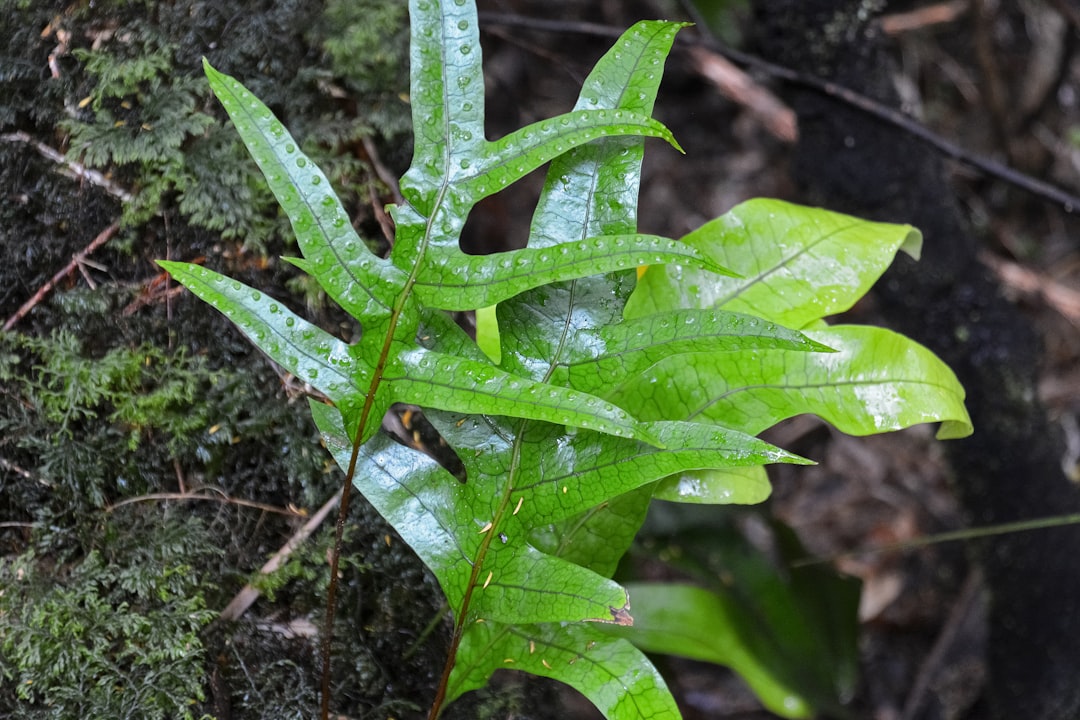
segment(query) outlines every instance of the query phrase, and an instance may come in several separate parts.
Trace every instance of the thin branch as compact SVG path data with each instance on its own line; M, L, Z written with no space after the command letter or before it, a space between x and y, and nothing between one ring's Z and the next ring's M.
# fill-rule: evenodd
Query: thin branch
M790 144L798 140L797 118L794 112L774 95L729 61L713 51L700 47L691 47L689 51L692 63L699 74L712 83L724 95L748 110L769 133L781 141Z
M900 111L832 82L767 61L753 55L730 48L711 38L680 35L676 41L682 44L704 46L738 65L756 70L776 79L826 95L906 132L931 146L946 156L990 176L1011 184L1059 206L1067 213L1080 212L1080 197L1048 183L1016 170L996 161L968 151L949 141ZM590 22L548 20L509 14L484 12L480 14L480 22L548 32L585 34L594 36L618 38L621 34L619 28Z
M822 557L809 556L789 563L792 568L797 568L823 564L834 564L843 560L854 559L865 554L873 554L903 552L948 542L968 541L1008 534L1033 531L1080 524L1080 513L1008 522L992 525L948 531L897 542L872 546Z
M116 221L101 232L63 268L59 271L47 282L10 317L6 321L3 326L3 331L9 331L28 313L64 278L79 266L91 254L107 242L119 230L119 221Z
M302 517L302 514L294 510L248 500L233 498L226 495L220 495L200 494L196 492L186 492L166 493L151 493L125 499L107 507L106 512L112 512L119 507L135 503L162 501L210 501L252 508L268 512L294 517Z
M970 4L968 0L953 0L949 2L944 2L933 5L918 8L911 11L891 14L881 17L881 29L887 35L898 35L910 31L922 29L930 26L950 23L956 20L959 16L968 11Z
M0 457L0 468L2 468L16 473L28 480L36 480L30 472L18 465L4 458Z
M339 502L342 491L338 491L335 495L326 502L260 569L260 574L267 575L272 573L281 567L290 555L318 528ZM248 583L230 602L221 612L218 617L218 621L232 621L240 618L261 595L261 591Z
M48 145L36 140L24 131L0 135L0 141L11 142L20 142L34 147L41 155L58 164L62 168L59 172L67 177L87 182L101 188L111 195L124 202L129 202L134 197L131 193L98 171L94 170L66 157L60 152Z
M402 204L404 201L400 191L398 181L393 173L384 165L373 141L367 136L361 137L361 143L370 163L378 178L386 185L396 204Z

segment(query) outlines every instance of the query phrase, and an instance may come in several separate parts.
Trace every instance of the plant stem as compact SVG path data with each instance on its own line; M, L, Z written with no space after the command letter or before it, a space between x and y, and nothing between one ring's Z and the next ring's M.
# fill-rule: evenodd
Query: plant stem
M956 530L915 538L909 540L856 550L826 557L809 557L792 562L791 567L796 568L819 564L830 563L864 554L903 551L947 542L976 539L1006 534L1043 529L1075 524L1080 524L1080 513L1009 522L986 526Z
M329 720L329 710L331 694L331 673L332 637L338 581L338 572L344 529L348 515L351 493L361 442L362 426L357 431L342 492L335 533L335 539L330 561L330 581L328 589L326 610L321 647L322 664L320 720Z

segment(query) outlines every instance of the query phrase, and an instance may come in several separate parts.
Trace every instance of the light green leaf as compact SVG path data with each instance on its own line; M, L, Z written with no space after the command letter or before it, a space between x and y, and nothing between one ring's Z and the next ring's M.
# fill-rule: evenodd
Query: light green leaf
M442 410L512 416L595 430L623 437L631 437L655 444L659 442L652 433L619 407L594 396L561 387L535 382L499 369L489 363L431 351L415 351L402 354L394 368L389 369L385 381L399 401L405 402L407 398L423 398L423 406Z
M816 414L847 434L862 435L900 429L916 424L941 421L940 438L961 438L973 432L963 401L964 393L951 370L928 349L890 330L864 326L837 326L805 333L812 339L838 351L834 353L810 353L781 350L747 351L734 354L698 354L674 357L656 364L645 373L623 384L608 397L615 403L636 408L641 419L682 418L705 420L755 434L786 418L803 413Z
M601 394L612 387L617 378L633 377L661 360L685 353L717 353L756 348L764 349L779 348L797 351L830 352L829 348L811 340L799 333L752 316L711 310L684 309L645 317L605 326L596 330L582 329L577 332L575 347L581 349L570 354L573 359L562 364L567 368L570 386L585 392Z
M694 504L756 504L764 502L771 494L771 487L764 466L753 466L689 471L667 477L656 485L653 495L655 499Z
M724 279L692 269L675 266L649 267L626 310L628 318L676 308L716 308L752 314L788 327L802 328L813 321L847 310L864 294L889 265L899 249L917 258L921 245L921 234L910 226L870 222L831 212L792 205L778 200L760 199L746 202L684 237L683 241L743 277Z

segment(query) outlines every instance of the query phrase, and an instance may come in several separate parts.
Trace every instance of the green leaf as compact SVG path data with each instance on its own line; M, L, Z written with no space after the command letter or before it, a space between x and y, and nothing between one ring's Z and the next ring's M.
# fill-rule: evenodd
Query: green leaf
M771 486L764 466L755 466L689 471L667 477L656 485L653 495L655 499L682 503L705 504L743 504L748 505L762 503L771 496Z
M581 347L585 354L576 353L565 364L571 385L582 391L601 394L617 378L634 376L664 359L687 353L718 353L736 350L780 348L788 350L830 352L829 348L799 333L752 316L709 310L686 309L668 312L605 326L596 330L582 329L577 332L576 345Z
M791 568L785 564L805 553L792 531L777 522L766 525L771 543L767 552L750 543L729 521L685 506L666 506L677 512L666 520L675 533L659 534L647 542L681 572L701 586L648 583L627 583L635 618L633 627L597 629L627 639L648 652L671 654L724 665L740 673L770 711L785 717L831 716L844 714L842 707L854 692L858 664L857 627L860 582L822 566Z
M364 394L366 379L363 374L354 375L355 367L351 360L352 349L347 344L300 317L278 302L259 291L199 265L170 261L158 261L159 265L199 297L214 307L222 310L248 338L273 360L299 379L317 389L334 401L340 403Z
M388 316L392 307L387 297L376 292L382 286L404 283L405 275L388 263L371 253L352 227L351 221L325 175L299 148L298 144L265 105L234 79L216 70L204 59L204 67L210 86L226 110L281 206L288 216L305 260L295 262L315 277L330 297L354 317L367 319Z
M447 695L452 699L486 684L497 668L513 669L559 680L575 688L591 701L608 720L679 720L681 715L662 677L643 654L629 642L603 634L589 625L504 625L486 622L471 625L463 639L461 651L463 659L454 668Z
M814 708L798 691L773 674L767 663L758 658L754 646L749 646L743 637L743 629L755 625L757 621L730 595L718 595L699 587L666 583L631 583L626 586L631 594L635 615L634 627L619 635L630 640L638 647L650 653L674 655L725 666L737 670L768 710L784 717L805 718L813 716Z
M594 236L636 232L637 203L644 146L640 140L607 138L601 141L575 148L554 160L547 175L543 192L534 215L530 233L530 247L546 247L570 240ZM686 24L643 21L630 28L600 60L586 79L574 110L601 108L627 110L647 115L651 114L661 78L661 69L677 33Z
M805 413L816 414L847 434L860 435L896 430L922 423L943 421L937 437L944 439L964 437L973 431L964 403L964 393L951 370L928 349L890 330L863 326L837 326L804 333L811 339L835 349L836 353L812 353L783 350L750 351L730 354L699 354L679 356L660 362L607 395L614 403L635 408L642 419L683 419L706 420L755 434L786 418Z
M398 360L401 376L390 370L385 379L395 398L403 403L419 397L427 408L481 414L506 415L596 430L622 437L633 437L656 444L660 442L652 433L619 407L594 396L561 387L543 384L500 370L489 363L430 351L419 350L403 354Z
M470 477L462 485L430 458L395 443L385 436L376 436L361 449L362 471L355 476L356 486L435 573L453 608L464 608L469 597L468 615L471 620L488 619L515 622L585 621L628 622L625 593L619 585L582 567L530 548L506 504L510 494L496 494L501 476L488 476L483 470L493 465L505 473L516 474L516 467L506 467L508 445L500 448L504 453L483 453L487 457L461 455ZM311 403L313 415L330 451L342 466L347 466L352 450L338 414L329 406Z
M430 264L425 265L418 274L415 289L419 299L433 307L449 310L462 310L488 306L539 286L589 275L632 268L642 264L681 263L688 266L725 274L726 270L705 259L690 247L676 241L656 236L635 234L593 237L586 240L562 243L552 248L537 247L484 256L467 255L455 248L432 248L429 252Z
M684 237L683 241L718 263L743 275L739 278L726 279L679 266L649 267L627 309L628 318L676 308L716 308L752 314L788 327L803 328L814 321L849 309L886 269L899 249L917 258L921 247L921 233L909 226L870 222L827 211L796 206L775 199L749 200Z

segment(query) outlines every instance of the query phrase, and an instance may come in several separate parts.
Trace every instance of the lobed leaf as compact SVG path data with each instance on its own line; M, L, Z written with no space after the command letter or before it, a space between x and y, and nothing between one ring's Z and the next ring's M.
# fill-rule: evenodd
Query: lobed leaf
M217 71L204 59L204 69L211 87L228 114L279 203L290 219L297 241L306 259L295 263L315 277L330 297L354 317L364 319L388 315L392 308L387 295L377 292L383 286L403 285L406 276L390 264L374 255L359 237L327 178L314 162L300 151L296 142L264 104L233 78Z
M414 152L412 164L401 182L402 194L426 216L434 210L435 192L444 185L451 170L450 157L478 155L478 148L484 143L484 86L475 2L451 3L440 0L409 0L411 34L410 57L410 102L412 109Z
M460 174L452 177L459 181L467 196L479 200L515 182L542 165L578 146L600 139L628 136L656 137L664 140L681 152L681 148L669 130L659 122L647 116L629 110L617 109L601 109L577 110L531 124L486 145L484 154L474 169L472 164L464 165L459 161Z
M837 326L805 333L809 337L838 351L834 353L810 353L782 350L748 351L735 354L697 354L678 356L656 364L645 373L623 384L607 397L616 403L637 408L642 419L683 418L714 422L755 434L786 418L803 413L814 413L844 432L857 436L894 430L921 423L943 421L937 436L942 439L964 437L973 431L964 403L964 393L951 370L928 349L893 331L867 326Z
M603 503L558 521L532 528L529 534L530 543L542 551L576 563L606 577L614 576L620 562L643 523L652 499L653 484L650 483L616 496Z
M553 248L530 248L483 256L468 255L455 248L440 247L428 249L428 260L418 272L415 287L416 295L429 306L449 310L465 310L489 306L531 289L556 282L635 267L641 264L681 263L690 267L705 268L717 273L729 272L704 258L695 250L677 241L651 235L635 234L595 237L584 240L563 243Z
M486 684L495 670L502 668L519 670L559 680L575 688L591 701L608 720L678 720L681 716L673 698L659 673L643 654L627 641L602 634L589 625L505 625L484 622L470 625L462 642L459 661L451 676L447 697L452 699Z
M429 351L405 352L384 378L397 400L404 402L409 398L422 398L422 406L443 410L479 414L505 415L600 431L621 437L633 437L652 444L660 443L650 431L618 406L591 395L566 388L536 382L504 371L486 362Z
M354 476L354 484L433 571L452 606L460 611L467 597L471 596L470 618L525 622L579 621L627 622L626 595L620 585L583 567L540 552L528 546L523 533L496 529L492 523L498 498L490 493L490 484L475 471L465 484L460 483L430 458L380 435L365 444L360 450L361 471ZM311 402L312 413L329 450L341 466L347 466L352 450L337 412L329 406Z
M749 200L681 239L721 265L739 271L743 277L726 279L679 266L650 267L641 279L639 287L627 305L627 317L637 317L675 308L718 308L752 314L788 327L802 328L823 317L845 311L861 298L889 265L899 249L917 258L921 245L921 234L910 226L870 222L819 209L806 208L771 199Z
M640 184L644 141L634 138L606 138L597 142L574 148L553 160L530 228L530 247L545 247L570 240L593 236L636 232L637 201ZM585 81L574 109L623 109L647 116L651 114L661 78L663 65L677 33L686 24L656 21L642 21L631 27L597 63Z
M640 443L595 433L580 433L565 437L554 427L529 427L522 432L522 441L518 449L520 470L513 486L513 496L521 501L517 520L527 527L560 520L584 509L600 505L609 499L676 473L702 469L753 466L777 462L806 464L810 462L749 435L704 424L681 422L658 422L649 425L652 434L668 448L663 450Z
M805 461L752 436L791 413L816 412L848 432L871 432L944 418L940 436L961 436L971 429L955 377L924 348L883 330L841 328L794 331L851 306L900 248L917 253L918 232L769 201L749 202L677 242L636 233L636 208L644 137L675 138L650 116L664 61L680 24L644 21L625 33L590 73L574 110L489 142L484 137L483 77L475 4L467 0L410 0L414 157L401 186L406 203L391 209L397 234L389 262L373 256L359 239L328 182L264 106L237 82L206 65L207 75L293 224L304 258L290 261L317 278L327 293L363 325L361 341L348 346L250 288L199 267L163 262L170 272L229 316L276 361L329 396L336 408L312 402L312 412L332 454L343 468L358 452L354 483L433 570L453 609L460 646L447 697L453 699L506 665L559 679L583 691L608 718L679 717L674 702L652 664L628 642L599 632L594 623L629 624L627 593L610 578L655 496L694 502L752 502L769 495L762 463ZM459 251L458 238L473 204L548 162L552 164L532 224L529 248L497 256L471 257ZM430 459L375 433L383 411L394 401L419 403L466 468L462 483ZM497 304L477 331L496 367L442 310L477 310ZM685 599L683 620L696 623L711 605ZM650 265L637 286L631 268ZM723 278L729 266L749 275Z
M804 335L753 316L712 310L683 309L608 325L595 330L583 329L578 331L575 346L583 348L587 354L585 358L565 362L571 386L585 392L598 393L622 378L633 377L658 362L685 353L718 353L750 349L782 349L807 352L830 352L829 348L808 338Z
M201 266L187 263L158 260L158 264L197 296L222 312L257 346L275 362L337 403L364 397L367 383L362 367L356 367L351 346L300 317L272 298L246 285Z

